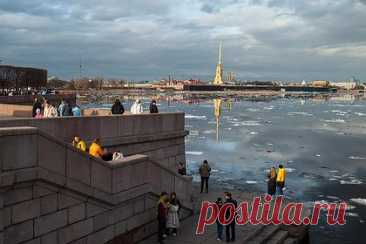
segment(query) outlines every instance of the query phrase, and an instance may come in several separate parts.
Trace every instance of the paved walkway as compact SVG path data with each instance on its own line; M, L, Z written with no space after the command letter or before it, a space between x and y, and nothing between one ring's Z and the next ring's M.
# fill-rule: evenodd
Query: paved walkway
M220 196L224 199L223 195L226 189L217 187L208 194L199 194L197 185L195 185L193 189L194 215L182 222L177 237L169 236L163 243L170 244L214 244L225 242L225 238L222 242L217 240L216 225L206 226L205 233L202 235L196 235L195 233L199 215L200 203L205 200L213 202ZM272 244L290 244L297 243L296 239L289 235L289 230L285 230L279 226L267 225L268 226L260 225L252 225L248 224L243 226L236 226L236 242L231 242L229 243L242 244L261 244L265 243ZM253 193L234 191L229 191L233 193L233 198L239 203L242 201L247 201L251 204L253 197L260 195L257 193ZM155 235L139 243L141 244L150 244L157 243L157 235ZM291 230L291 233L301 232L300 236L304 233L304 229L296 227L294 231ZM225 226L224 228L224 239L225 237Z
M176 237L168 236L164 243L169 244L190 244L203 243L207 244L216 243L221 243L217 239L216 225L207 226L204 235L196 235L195 233L198 220L199 216L199 209L200 205L203 200L208 200L212 202L216 201L217 197L221 197L224 201L224 195L225 189L216 188L211 190L208 194L204 193L199 195L197 186L193 188L194 193L193 196L194 204L194 208L195 212L193 216L187 219L181 223L181 227ZM254 231L254 229L259 227L255 226L248 225L246 226L236 226L236 237L237 241L232 243L243 243L243 241L248 234L249 233ZM244 200L249 201L254 195L254 193L252 194L240 192L233 192L233 198L239 202ZM142 244L150 244L157 243L157 235L155 235L150 238L140 243ZM224 229L224 238L225 236L225 227Z

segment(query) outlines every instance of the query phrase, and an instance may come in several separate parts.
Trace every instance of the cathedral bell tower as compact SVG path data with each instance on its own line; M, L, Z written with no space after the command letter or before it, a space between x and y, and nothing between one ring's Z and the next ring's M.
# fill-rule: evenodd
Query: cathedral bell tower
M222 41L220 41L219 50L219 58L218 63L216 67L216 71L215 78L213 84L216 85L222 85L223 83L223 79L222 81L223 76L223 72L222 51Z

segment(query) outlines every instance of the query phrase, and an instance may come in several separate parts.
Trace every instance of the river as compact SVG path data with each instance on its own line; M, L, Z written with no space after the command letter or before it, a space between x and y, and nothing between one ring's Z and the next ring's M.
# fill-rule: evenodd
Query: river
M356 244L366 243L366 235L360 235L366 228L366 98L349 95L344 96L274 97L258 97L198 96L176 99L174 97L158 100L159 111L185 111L186 128L191 133L186 139L186 155L189 172L194 176L194 180L199 180L197 170L202 160L207 159L213 168L212 177L215 182L219 182L229 189L233 188L248 191L266 192L266 171L272 166L284 165L287 171L286 189L285 193L286 197L295 201L304 201L309 207L315 201L333 202L346 201L349 205L346 219L347 223L343 226L329 226L324 223L325 216L323 215L319 225L311 228L311 243ZM93 103L88 106L110 107L110 103L98 104ZM128 109L132 101L125 101L125 105ZM148 100L144 100L144 107L148 108Z

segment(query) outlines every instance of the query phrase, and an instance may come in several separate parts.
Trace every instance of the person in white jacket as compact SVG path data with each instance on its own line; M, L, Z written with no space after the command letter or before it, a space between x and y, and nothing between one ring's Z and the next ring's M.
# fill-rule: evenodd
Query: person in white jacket
M139 114L143 113L143 108L140 100L138 98L131 107L130 112L133 114Z
M46 100L45 99L44 106L43 117L47 118L56 117L57 117L57 109L51 104Z

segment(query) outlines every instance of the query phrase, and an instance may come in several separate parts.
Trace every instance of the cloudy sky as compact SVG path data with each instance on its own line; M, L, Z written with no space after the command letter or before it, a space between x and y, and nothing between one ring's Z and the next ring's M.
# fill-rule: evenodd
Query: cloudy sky
M68 79L79 76L79 64L81 58L83 66L83 75L111 78L124 78L138 80L163 78L171 74L178 78L211 78L215 69L219 41L224 40L224 70L235 72L240 79L270 79L305 80L320 79L337 80L348 79L352 76L366 81L366 0L186 0L9 0L0 0L0 60L7 64L42 67L49 69L49 74Z

